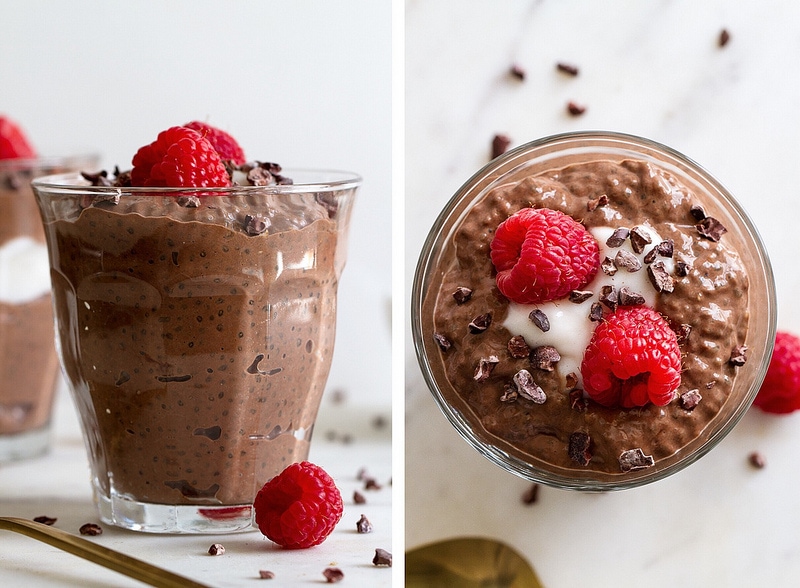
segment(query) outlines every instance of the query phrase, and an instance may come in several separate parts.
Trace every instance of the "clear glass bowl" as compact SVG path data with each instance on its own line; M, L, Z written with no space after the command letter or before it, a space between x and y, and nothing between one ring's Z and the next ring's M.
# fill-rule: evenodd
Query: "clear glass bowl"
M631 488L661 479L682 469L708 452L728 434L749 408L766 373L774 342L776 323L776 307L774 281L768 256L756 229L742 208L724 186L692 160L668 147L640 137L610 132L576 132L546 137L519 147L493 160L466 182L449 201L433 224L420 255L412 288L411 311L412 330L418 361L425 379L440 409L463 438L484 456L506 470L526 479L566 489L595 491ZM432 297L436 297L446 272L443 267L452 256L453 238L470 209L499 186L517 182L529 176L579 163L599 160L615 161L634 160L648 162L666 171L699 197L707 213L721 221L728 231L723 238L737 250L749 279L748 300L749 325L745 342L748 348L747 362L738 369L730 394L700 433L670 455L657 459L653 466L626 472L598 471L590 468L555 465L488 431L470 405L455 389L445 374L444 356L433 336L434 326Z

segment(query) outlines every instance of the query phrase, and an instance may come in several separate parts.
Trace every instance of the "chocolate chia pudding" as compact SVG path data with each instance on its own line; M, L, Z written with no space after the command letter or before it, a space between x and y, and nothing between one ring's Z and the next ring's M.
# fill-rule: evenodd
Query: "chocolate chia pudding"
M456 196L431 233L438 239L418 269L429 281L418 287L419 319L415 326L420 360L437 400L462 434L483 453L524 477L576 489L623 488L663 477L705 452L731 428L753 399L768 362L774 330L774 296L769 269L756 235L741 228L740 211L734 211L691 172L682 171L671 155L664 155L646 142L640 155L630 149L589 148L578 138L579 150L527 164L536 157L522 149L509 155L503 171L492 170L471 180L473 188ZM669 321L680 347L680 385L670 403L629 408L601 406L583 391L580 360L596 326L617 306L649 305ZM517 304L499 292L489 247L499 223L525 207L558 209L584 225L600 244L601 269L586 285L559 300L540 304ZM521 370L532 375L532 389L514 382ZM649 243L633 242L640 236Z
M213 519L246 515L260 486L291 463L307 457L316 414L328 374L334 342L337 282L344 263L344 243L358 176L320 176L312 186L303 185L303 172L297 172L294 186L237 187L216 189L108 188L92 187L76 176L48 177L37 189L50 248L55 311L64 367L89 438L88 444L97 493L102 501L133 501L137 503L198 506L195 512Z
M51 413L58 381L59 367L54 341L49 275L45 238L36 202L30 187L31 178L74 169L76 165L93 166L94 157L70 159L17 159L0 161L0 275L0 403L0 460L29 457L44 452L48 448Z

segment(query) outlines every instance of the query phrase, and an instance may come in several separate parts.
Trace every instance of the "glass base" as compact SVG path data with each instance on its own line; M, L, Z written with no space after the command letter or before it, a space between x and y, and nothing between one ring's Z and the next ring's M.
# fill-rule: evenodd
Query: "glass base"
M105 496L95 484L94 492L96 505L102 522L130 530L153 533L190 534L215 534L251 531L256 529L253 522L254 510L251 504L218 506L198 505L171 505L139 502L120 495Z
M33 431L10 435L0 435L0 462L12 461L26 459L42 455L48 451L50 444L50 425Z

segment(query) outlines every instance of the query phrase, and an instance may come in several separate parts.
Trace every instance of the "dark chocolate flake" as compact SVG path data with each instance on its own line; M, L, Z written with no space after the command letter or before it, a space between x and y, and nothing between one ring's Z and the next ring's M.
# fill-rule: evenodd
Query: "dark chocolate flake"
M533 377L529 371L523 369L517 372L513 377L514 383L520 396L537 404L543 404L546 400L546 394L538 384L534 381Z
M680 277L684 277L688 275L690 267L686 262L682 261L675 261L675 272L676 276Z
M214 556L222 556L225 552L225 548L221 543L215 543L210 546L208 550L208 554Z
M80 535L93 536L97 536L102 534L103 532L102 528L98 525L94 523L86 523L79 528Z
M653 262L656 258L657 254L657 247L656 249L655 247L650 249L646 255L644 256L643 261L645 264L649 264Z
M611 311L615 310L618 304L618 293L615 287L610 285L604 285L601 289L600 297L599 298L600 302L610 309Z
M601 304L598 302L596 302L591 305L590 311L588 317L590 321L594 322L598 322L602 321L603 317L603 310Z
M618 302L620 306L633 306L645 304L645 298L640 294L630 290L627 286L623 286L619 291Z
M631 244L634 252L638 254L643 252L645 246L651 243L652 240L649 233L641 226L636 226L631 230L630 235Z
M114 185L108 178L108 172L105 170L101 170L100 172L94 173L81 172L81 176L86 180L90 182L92 186L99 186L108 187Z
M624 249L619 249L614 259L614 264L618 267L627 270L630 274L638 271L642 268L642 264L638 257Z
M477 382L483 382L488 379L495 367L499 362L499 358L493 355L486 358L480 358L479 362L474 374L474 380Z
M358 491L356 490L353 494L353 500L354 504L365 504L366 502L366 497Z
M623 244L630 234L630 230L624 227L619 228L615 229L611 236L606 240L606 244L608 247L615 248L619 247Z
M574 77L579 74L579 70L577 66L563 62L558 62L556 65L557 70L561 72Z
M373 527L371 523L364 514L361 514L360 519L357 521L356 526L357 533L362 534L370 533L373 531Z
M530 363L535 368L549 372L554 370L554 365L560 361L561 356L554 346L544 345L532 349L530 357Z
M733 348L729 361L732 365L737 366L741 366L745 364L747 360L747 355L748 347L745 345L738 345Z
M726 29L722 29L719 34L718 39L718 45L720 48L725 47L729 43L730 39L730 32Z
M712 217L707 217L695 225L695 226L701 236L715 242L719 241L722 235L727 232L727 229L716 219Z
M571 459L584 467L589 464L592 457L590 449L591 447L591 438L587 433L581 432L575 432L570 435L568 446L568 454Z
M344 579L344 573L340 568L336 567L328 567L323 570L323 575L326 579L327 583L337 583Z
M500 402L508 403L516 401L519 394L515 385L508 383L504 385L503 393L500 398Z
M550 327L549 319L544 312L538 309L535 309L529 313L529 319L543 332L549 331Z
M658 255L667 258L672 258L674 251L674 241L671 239L666 239L657 244L654 251L657 251Z
M519 64L513 64L510 69L509 72L511 76L521 81L524 81L526 72Z
M490 312L476 316L469 324L469 329L472 334L478 334L486 331L491 324L492 320L492 316Z
M699 222L706 218L705 210L699 205L695 204L690 207L690 213L695 220Z
M609 201L607 194L603 194L598 197L587 200L587 211L591 212L595 210L599 207L603 207L607 205Z
M588 407L588 400L584 396L584 392L582 389L576 388L569 392L568 399L569 397L570 405L571 409L580 412L585 412Z
M530 349L525 341L524 337L520 335L516 335L508 341L507 348L512 358L517 359L523 359L529 357L530 353Z
M460 305L466 302L471 298L473 291L472 289L465 287L458 287L453 293L452 295L456 302L456 303Z
M573 303L579 304L587 300L593 296L593 291L586 291L574 290L569 293L569 301Z
M699 403L702 399L698 389L692 389L680 395L680 402L682 408L688 411L692 411Z
M609 276L614 276L618 270L617 266L615 265L614 260L607 256L606 256L601 263L600 267L605 274Z
M510 146L511 140L507 135L501 134L496 134L493 138L491 148L491 158L494 159L507 151L509 146Z
M259 570L259 578L262 579L274 579L275 575L273 571L267 570Z
M46 516L38 516L33 519L34 523L35 522L49 526L52 526L57 520L57 518L50 517Z
M529 486L522 495L522 500L523 504L527 505L531 505L536 503L538 499L540 484L533 482L535 483L530 484Z
M452 344L448 338L444 335L440 333L434 333L434 338L436 342L443 351L449 350L452 346Z
M756 451L749 453L748 459L749 463L756 469L763 469L766 465L766 461L762 454Z
M653 466L655 462L652 456L645 455L641 448L637 448L623 451L619 457L619 462L622 473L644 469Z
M674 289L674 281L667 271L663 262L661 261L657 261L647 266L647 272L651 282L657 291L671 293Z
M567 110L570 115L575 116L579 116L585 113L586 109L586 106L577 103L573 101L569 101L567 105Z

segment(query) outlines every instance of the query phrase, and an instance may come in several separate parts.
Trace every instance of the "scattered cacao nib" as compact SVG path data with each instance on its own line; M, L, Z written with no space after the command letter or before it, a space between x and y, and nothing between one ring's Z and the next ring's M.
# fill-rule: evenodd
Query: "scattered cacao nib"
M618 269L614 262L614 260L607 256L603 260L600 265L601 269L606 275L611 276L615 275Z
M619 247L623 244L630 234L630 230L624 227L619 227L613 231L612 235L606 240L606 245L611 248L615 248Z
M549 331L550 327L549 319L544 312L538 309L535 309L529 313L529 319L543 332Z
M375 555L373 559L373 564L377 566L385 566L392 567L392 554L384 549L377 548L375 551Z
M113 185L112 181L108 179L108 172L105 170L101 170L100 172L94 173L81 172L81 176L86 180L90 182L92 186L101 186L108 187Z
M448 338L440 333L434 333L434 338L437 343L442 350L445 351L449 350L452 346L452 344Z
M267 186L271 184L276 183L274 178L269 171L261 167L254 167L246 173L246 178L249 184L255 186Z
M540 486L540 484L536 483L531 483L522 495L522 500L523 504L530 505L537 503Z
M569 293L569 301L574 303L579 304L587 300L593 296L593 291L586 291L574 290Z
M256 216L248 215L245 216L244 227L247 234L251 236L256 236L262 234L267 231L269 224L269 220Z
M652 456L645 455L641 448L637 448L623 451L619 457L619 463L622 472L627 472L644 469L653 466L655 462Z
M323 570L323 575L326 579L327 583L337 583L344 579L344 573L340 568L336 567L329 567Z
M658 244L654 249L661 256L667 258L672 258L674 251L674 241L671 239L665 239Z
M274 572L267 570L259 570L259 578L262 579L274 579L275 575Z
M727 230L718 220L712 217L707 217L695 225L700 235L716 243Z
M756 451L749 453L748 459L749 463L754 467L758 469L763 469L766 465L766 461L762 454Z
M603 310L601 304L598 302L596 302L591 305L590 311L588 317L590 321L594 322L598 322L602 321L603 317Z
M370 477L364 480L364 490L380 490L382 487L374 478Z
M704 210L701 206L697 204L693 204L690 209L690 213L695 220L699 222L705 219L706 215Z
M689 273L689 266L686 262L682 261L675 261L675 274L679 277L686 277Z
M613 312L616 308L618 304L618 295L617 291L615 287L610 285L602 285L599 301L607 307Z
M483 382L488 379L495 367L499 362L499 358L493 355L486 358L480 358L478 365L475 370L474 379L477 382Z
M509 71L510 75L515 78L521 81L524 81L526 75L526 71L518 64L512 64Z
M357 521L356 526L357 533L361 534L370 533L373 531L373 527L371 523L364 514L361 514L360 519Z
M584 396L584 390L576 388L569 392L568 396L570 401L570 405L571 409L580 412L585 412L588 408L588 400Z
M33 519L34 522L40 523L48 526L52 526L57 520L57 518L50 517L42 515L44 516L38 516Z
M657 250L655 247L650 249L646 255L644 256L643 261L645 264L649 264L653 262L655 259L657 255Z
M567 105L567 110L570 115L575 116L579 116L585 113L586 107L577 103L573 101L569 101Z
M500 398L500 402L508 403L516 401L518 396L516 385L508 383L504 385L503 393Z
M501 134L496 134L493 138L491 146L491 158L494 159L507 151L511 143L511 139L507 135Z
M472 289L465 287L458 287L453 293L452 295L456 302L456 303L460 305L466 302L471 298L473 291Z
M619 249L614 259L614 264L618 267L627 270L630 274L638 271L642 268L642 264L638 257L624 249Z
M198 208L201 203L199 197L195 196L180 196L177 200L178 205L185 208Z
M532 366L538 369L546 371L553 371L555 364L562 358L554 346L544 345L532 349L530 357L530 362Z
M529 371L522 369L517 372L513 377L514 383L520 396L537 404L542 404L546 401L546 397L545 393L539 385L534 381L533 377Z
M745 364L747 360L747 355L748 347L745 345L738 345L733 348L729 361L732 365L737 366L741 366Z
M581 432L575 432L570 435L568 447L568 454L571 459L584 467L589 464L592 457L590 449L591 445L591 438L587 433Z
M358 491L356 490L353 494L353 500L354 504L364 504L367 502L365 496Z
M624 286L619 290L618 301L619 306L633 306L640 305L645 303L645 298L640 294L633 291L629 290L627 286Z
M219 556L225 554L225 547L219 543L215 543L210 546L208 550L208 554L214 556Z
M674 289L674 281L667 271L662 261L657 261L647 266L647 272L651 282L657 291L671 293Z
M572 389L576 387L578 383L578 376L573 372L569 372L565 377L565 385L567 389Z
M80 535L94 536L101 535L103 531L101 527L94 523L87 523L82 525L79 529Z
M591 212L595 210L599 207L603 207L607 205L609 201L607 194L602 194L597 198L589 199L587 202L587 211Z
M507 348L512 358L517 359L523 359L529 357L530 353L530 349L525 341L524 337L520 335L516 335L508 341Z
M640 226L635 226L630 233L630 238L632 247L635 253L639 254L643 251L645 246L651 243L652 240L649 234Z
M491 313L486 313L477 316L470 322L469 327L470 332L474 334L478 334L486 331L491 324L492 320L492 316Z
M720 48L725 47L729 43L730 39L730 34L727 29L723 28L719 34L718 41L718 45Z
M579 75L579 69L574 65L563 62L558 62L556 65L557 70L561 72L569 75L573 77Z
M114 171L114 176L113 185L116 187L131 187L131 170L121 171L118 166L115 166Z
M681 407L688 411L692 411L699 403L702 399L698 389L692 389L680 395L680 399Z

